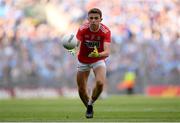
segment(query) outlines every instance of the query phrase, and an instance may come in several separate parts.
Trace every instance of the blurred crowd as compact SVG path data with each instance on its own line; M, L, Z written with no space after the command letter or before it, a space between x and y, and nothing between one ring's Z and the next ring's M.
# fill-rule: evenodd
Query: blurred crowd
M88 10L93 7L97 7L101 9L103 13L103 19L102 23L106 24L112 32L112 49L111 56L107 59L108 71L108 78L112 83L112 89L120 80L121 75L126 71L133 71L137 73L139 77L142 85L154 83L163 84L180 84L180 29L180 4L179 0L97 0L0 0L0 81L0 87L1 87L11 84L28 87L46 86L61 87L67 86L70 87L75 87L76 58L70 55L61 45L61 39L64 34L71 33L76 33L79 26L86 21L87 13Z

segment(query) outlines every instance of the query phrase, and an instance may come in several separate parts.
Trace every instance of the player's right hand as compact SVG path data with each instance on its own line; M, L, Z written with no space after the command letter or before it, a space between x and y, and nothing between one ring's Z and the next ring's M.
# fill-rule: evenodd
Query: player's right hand
M75 48L67 51L72 55L75 56L77 52Z

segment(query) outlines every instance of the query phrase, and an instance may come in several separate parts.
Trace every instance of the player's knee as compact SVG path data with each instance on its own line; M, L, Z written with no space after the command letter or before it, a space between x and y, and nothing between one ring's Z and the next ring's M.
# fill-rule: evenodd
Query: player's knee
M100 80L99 79L96 83L96 86L99 88L103 88L104 83Z

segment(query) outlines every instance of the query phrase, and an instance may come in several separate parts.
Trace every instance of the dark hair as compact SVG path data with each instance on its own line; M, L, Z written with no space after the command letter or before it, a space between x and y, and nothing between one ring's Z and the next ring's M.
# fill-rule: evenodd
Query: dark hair
M88 15L92 13L96 13L100 15L100 17L102 17L102 13L100 9L96 8L93 8L89 10Z

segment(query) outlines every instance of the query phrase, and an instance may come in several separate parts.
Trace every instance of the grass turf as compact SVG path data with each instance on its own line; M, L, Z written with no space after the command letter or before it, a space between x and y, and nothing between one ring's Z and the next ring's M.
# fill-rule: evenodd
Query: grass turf
M86 109L79 99L69 99L61 97L62 98L49 100L47 99L31 99L27 100L19 99L4 100L0 100L0 122L8 122L12 121L23 122L68 122L100 122L98 121L105 122L132 122L130 121L137 122L180 122L180 97L168 98L164 98L140 96L111 96L105 99L96 101L94 108L94 119L85 119L85 113Z

